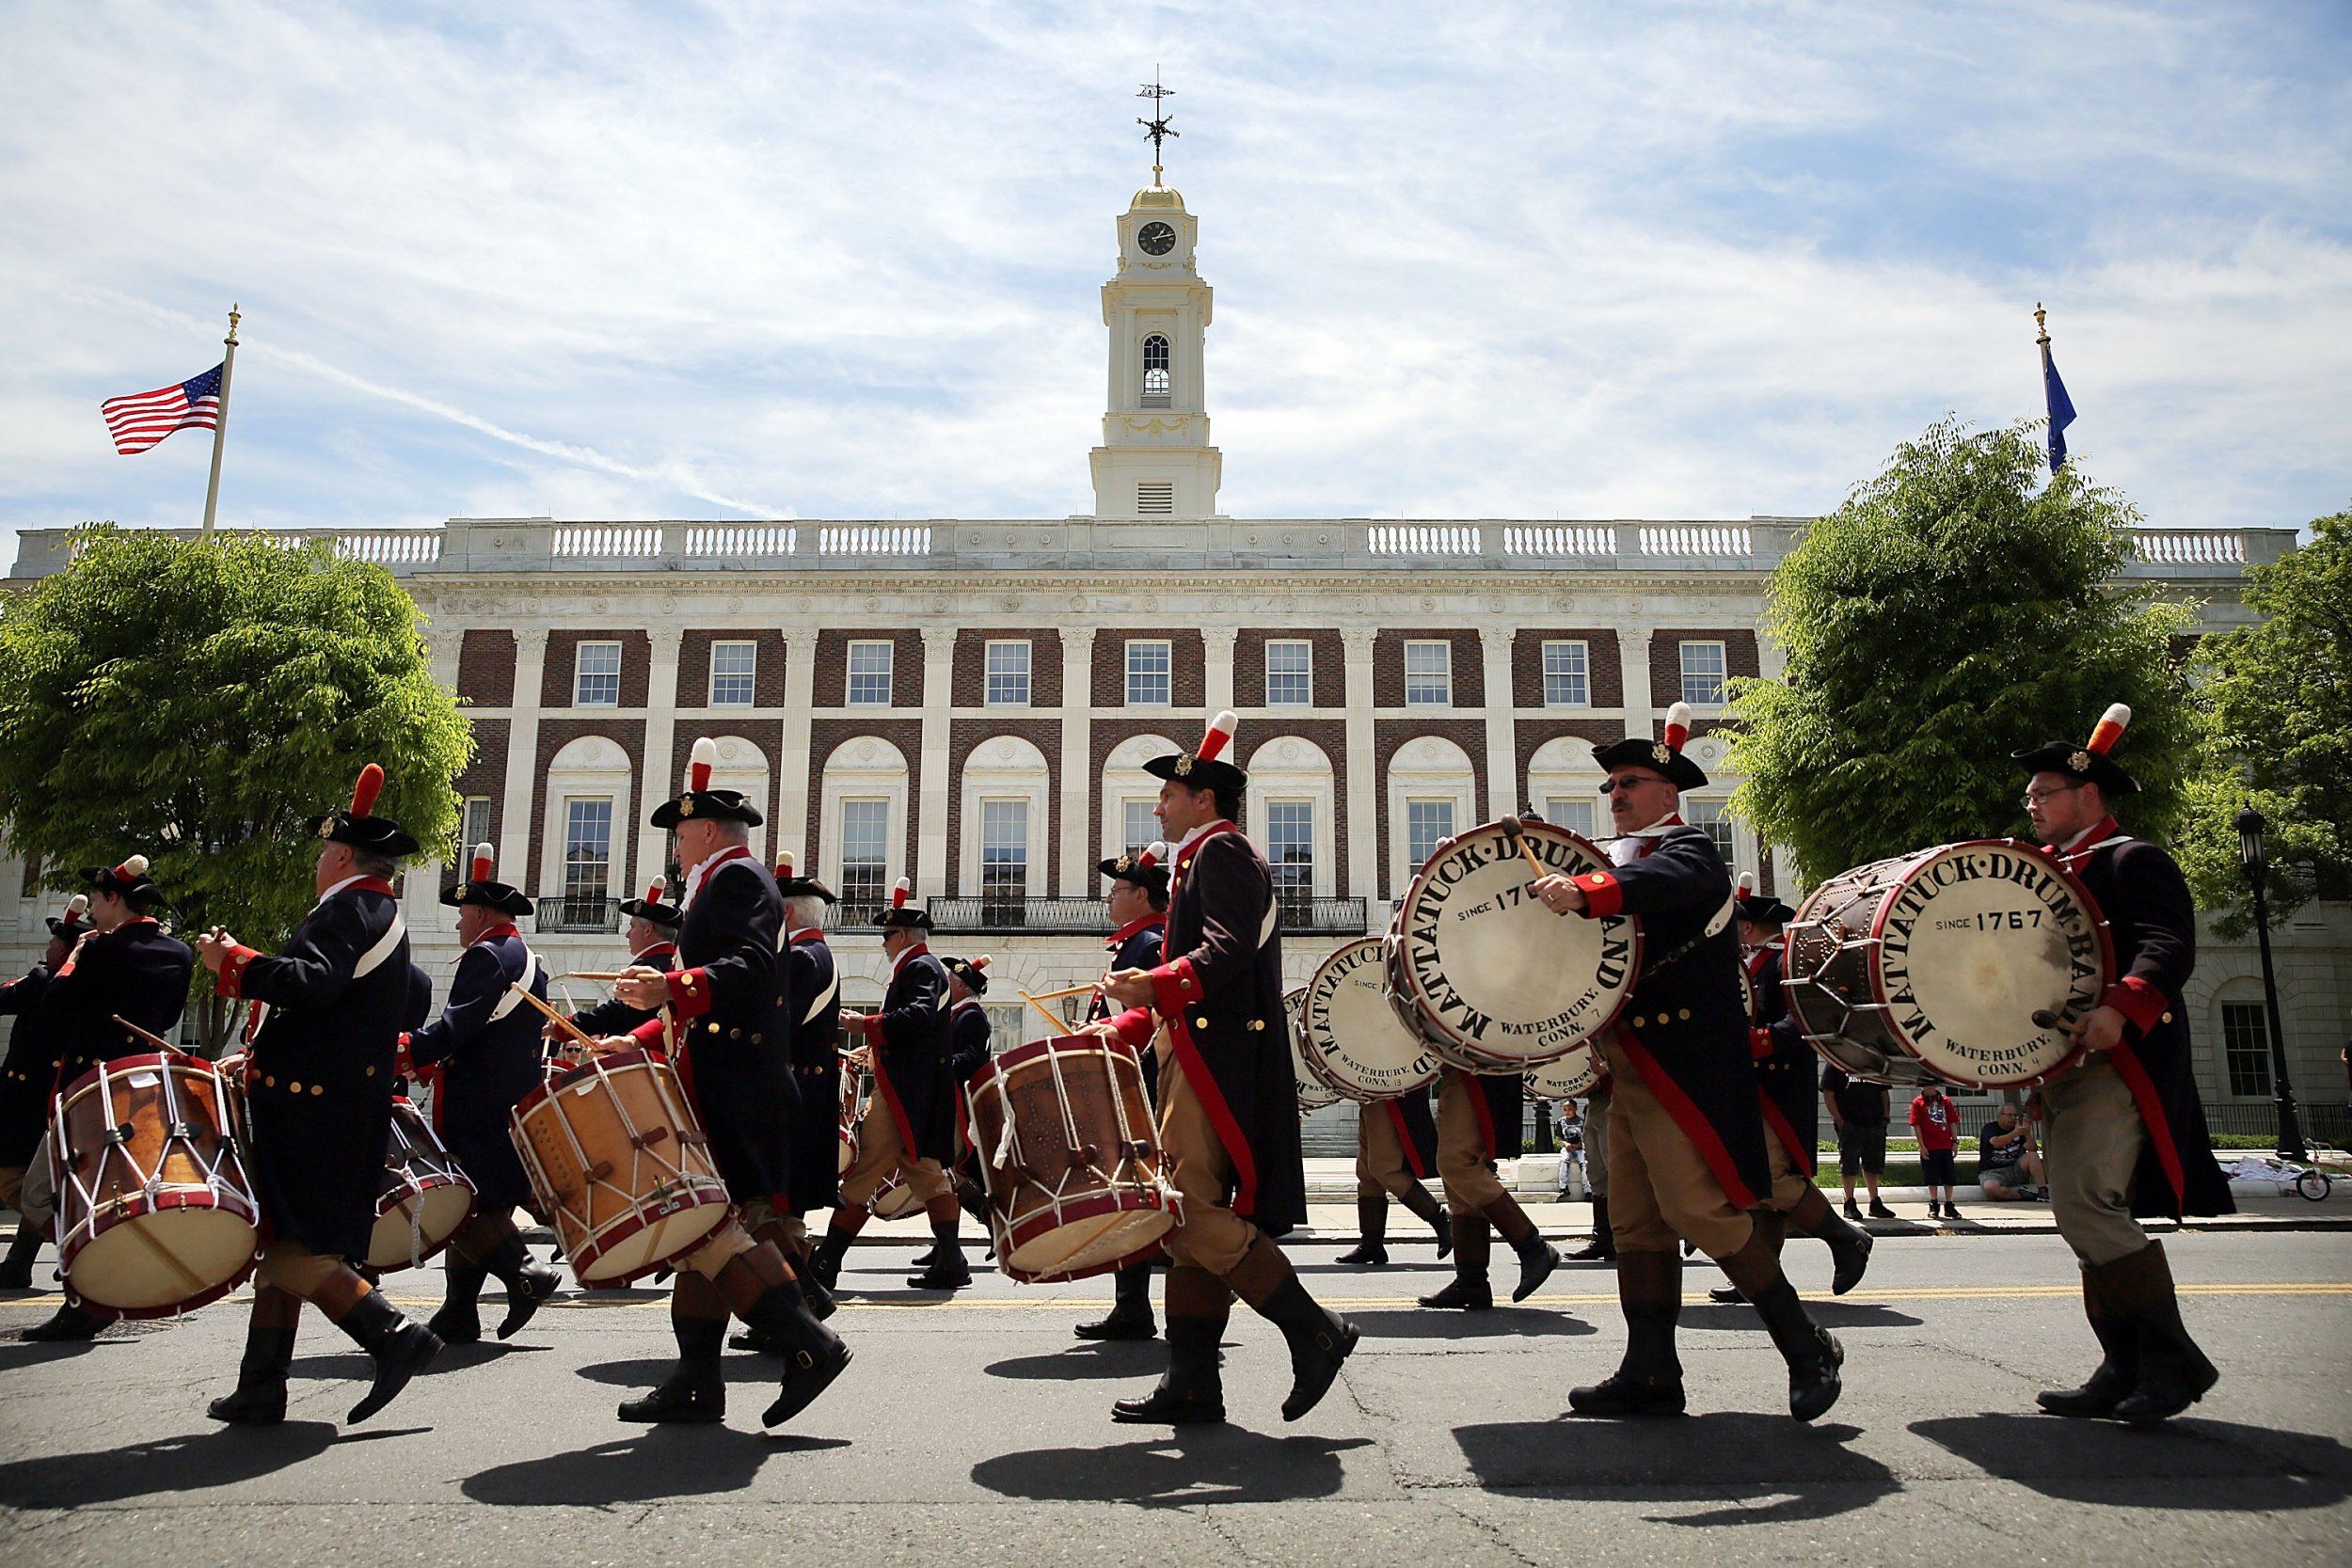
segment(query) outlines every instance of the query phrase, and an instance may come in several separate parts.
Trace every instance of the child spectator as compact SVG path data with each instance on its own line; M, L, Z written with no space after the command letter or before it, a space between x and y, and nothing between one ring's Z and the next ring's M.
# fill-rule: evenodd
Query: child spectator
M1953 1193L1957 1108L1940 1085L1931 1085L1912 1103L1908 1119L1917 1137L1924 1181L1929 1193L1929 1216L1939 1217L1938 1189L1942 1192L1940 1217L1956 1221L1959 1217Z

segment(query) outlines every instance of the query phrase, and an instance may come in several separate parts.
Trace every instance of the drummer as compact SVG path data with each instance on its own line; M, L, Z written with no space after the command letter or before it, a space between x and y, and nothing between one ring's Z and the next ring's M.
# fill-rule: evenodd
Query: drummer
M1485 1310L1494 1306L1488 1272L1491 1236L1500 1233L1517 1255L1522 1272L1510 1299L1522 1302L1547 1280L1563 1260L1498 1177L1495 1162L1520 1154L1525 1074L1472 1074L1449 1065L1441 1069L1437 1111L1438 1166L1452 1224L1455 1276L1447 1286L1418 1300L1422 1307Z
M798 876L793 854L780 854L774 870L785 905L788 944L783 961L792 1069L798 1091L787 1212L782 1216L783 1248L795 1264L812 1310L820 1319L831 1315L834 1303L824 1282L807 1263L812 1252L805 1215L836 1205L839 1170L841 1089L844 1070L840 1057L837 971L822 929L825 908L836 902L836 895L818 878Z
M1621 1307L1628 1323L1629 1344L1619 1370L1599 1385L1572 1390L1570 1404L1579 1413L1607 1416L1676 1415L1685 1404L1675 1331L1682 1296L1677 1233L1714 1259L1754 1305L1788 1366L1791 1415L1806 1422L1826 1412L1839 1396L1842 1349L1807 1313L1749 1213L1771 1191L1771 1174L1739 981L1733 883L1709 834L1681 819L1678 792L1707 784L1706 774L1682 752L1691 722L1688 704L1671 707L1661 739L1632 737L1595 750L1618 834L1610 852L1615 870L1542 877L1533 890L1554 912L1595 918L1627 913L1641 921L1642 962L1624 1016L1600 1040L1613 1084L1608 1132L1613 1224Z
M1167 1290L1170 1364L1160 1385L1145 1398L1115 1403L1115 1420L1143 1423L1207 1423L1224 1420L1219 1344L1233 1294L1281 1328L1291 1354L1294 1383L1281 1409L1286 1421L1302 1418L1323 1398L1359 1339L1356 1326L1311 1299L1274 1239L1306 1220L1295 1077L1284 1005L1278 914L1267 861L1236 826L1248 775L1223 757L1239 721L1227 710L1216 716L1198 750L1153 758L1145 768L1165 781L1156 812L1164 832L1177 842L1163 962L1153 969L1116 969L1104 977L1104 993L1128 1011L1088 1028L1159 1053L1158 1136L1183 1200L1182 1217L1166 1243L1172 1261Z
M927 944L931 920L927 909L911 903L912 883L901 877L882 917L882 951L893 966L882 1008L873 1014L842 1014L842 1025L865 1041L852 1057L874 1072L875 1096L861 1125L857 1156L839 1182L839 1202L812 1265L831 1285L850 1246L871 1215L871 1201L893 1176L911 1189L928 1215L934 1243L925 1271L907 1281L912 1289L956 1291L971 1284L971 1273L959 1241L961 1208L945 1170L956 1155L955 1079L951 1077L947 971Z
M796 1101L780 956L785 937L785 903L771 870L749 851L749 833L763 816L739 791L711 787L717 743L705 736L693 742L685 789L652 812L651 826L673 830L675 852L685 870L675 970L632 964L614 986L619 1001L656 1014L631 1033L598 1041L608 1052L659 1047L675 1025L676 1067L724 1185L740 1212L680 1262L672 1294L672 1326L680 1357L670 1377L648 1395L622 1403L620 1418L636 1422L717 1422L724 1414L723 1340L730 1311L781 1350L787 1363L778 1396L762 1416L771 1427L805 1409L851 1360L848 1347L812 1313L798 1278L775 1241L762 1239L787 1200Z
M1359 1235L1358 1246L1339 1256L1339 1263L1375 1267L1389 1262L1385 1241L1388 1200L1391 1193L1406 1209L1432 1227L1441 1261L1455 1249L1454 1222L1422 1183L1439 1167L1438 1128L1426 1085L1394 1097L1359 1107L1356 1172Z
M675 967L676 936L684 912L675 905L665 903L666 879L658 876L651 879L643 898L623 901L618 908L629 919L623 934L630 952L630 965L666 973ZM571 1015L570 1022L580 1032L597 1037L628 1034L658 1017L657 1011L635 1007L614 997ZM576 1037L550 1019L541 1030L542 1039L551 1042L569 1040Z
M1109 970L1150 970L1159 965L1167 922L1168 883L1166 842L1155 842L1136 853L1122 853L1098 863L1098 873L1107 879L1104 910L1114 927L1105 940ZM1087 1340L1137 1340L1156 1338L1157 1328L1151 1306L1150 1283L1154 1262L1148 1259L1120 1267L1114 1275L1114 1307L1104 1319L1074 1325L1074 1336ZM1148 1101L1156 1109L1157 1086L1154 1052L1138 1052ZM1099 1022L1112 1015L1109 1004L1098 989L1089 1000L1086 1022Z
M166 902L145 856L134 855L115 866L85 868L89 923L51 977L41 1005L56 1067L48 1093L62 1094L86 1073L111 1058L150 1053L153 1048L135 1029L167 1038L175 1037L196 960L189 946L166 933L152 912ZM108 1322L69 1299L50 1320L24 1332L30 1340L79 1340L93 1338ZM40 1173L27 1186L25 1213L46 1229L53 1222L54 1196L46 1191L50 1164L45 1137L28 1167Z
M87 895L75 894L61 915L47 918L50 938L43 956L26 974L0 990L0 1013L16 1016L5 1064L0 1064L0 1205L18 1211L20 1221L5 1259L0 1261L0 1289L29 1289L33 1264L44 1237L43 1227L25 1212L21 1197L30 1166L46 1132L51 1087L59 1066L43 1004L51 979L87 927Z
M1818 1237L1829 1246L1833 1261L1833 1294L1845 1294L1863 1279L1874 1243L1867 1233L1839 1218L1814 1180L1819 1103L1813 1090L1813 1064L1818 1060L1787 1005L1782 986L1781 930L1797 912L1776 898L1755 893L1755 874L1742 872L1734 921L1752 990L1751 1043L1772 1186L1768 1199L1752 1213L1760 1232L1777 1254L1786 1233ZM1736 1284L1710 1291L1710 1299L1728 1306L1745 1300Z
M476 1211L452 1237L444 1261L446 1298L427 1325L444 1344L474 1343L482 1337L476 1301L486 1277L497 1276L506 1287L507 1309L497 1338L507 1340L555 1293L562 1276L529 1256L512 1217L516 1207L531 1202L532 1189L509 1130L513 1108L543 1084L537 1011L524 1006L523 993L544 1002L548 976L514 922L533 912L532 902L513 886L496 879L493 846L476 846L467 878L440 895L442 905L453 907L462 952L440 1018L405 1038L401 1069L429 1071L437 1077L431 1110L435 1128L477 1190Z
M438 1354L442 1344L427 1328L405 1320L352 1265L367 1256L389 1138L398 1027L409 987L409 942L391 879L420 846L394 819L373 815L385 774L372 762L361 770L348 808L315 819L317 902L277 956L262 955L217 927L198 941L197 956L216 976L216 993L269 1006L266 1017L251 1037L247 1078L249 1171L260 1198L265 1242L237 1388L208 1406L213 1418L239 1424L274 1425L284 1418L288 1376L302 1302L309 1301L371 1354L373 1385L347 1417L355 1424L381 1409Z
M2118 978L2075 1027L2087 1053L2076 1066L2039 1091L2053 1218L2078 1260L2087 1316L2104 1353L2101 1364L2080 1388L2042 1392L2041 1408L2066 1417L2110 1417L2142 1425L2161 1422L2201 1399L2219 1375L2184 1326L2166 1253L2137 1224L2140 1217L2227 1214L2234 1205L2215 1163L2193 1071L2184 988L2195 965L2194 905L2182 871L2166 850L2121 830L2110 803L2140 787L2111 753L2131 721L2130 709L2115 704L2081 748L2057 741L2013 754L2028 774L2024 802L2035 833L2083 883L2108 925Z
M980 999L986 992L991 957L984 955L969 959L943 956L942 962L947 973L949 1007L949 1076L952 1086L952 1115L961 1128L965 1087L972 1075L991 1059L991 1024ZM961 1205L986 1230L988 1222L976 1151L961 1134L957 1140L960 1156L949 1175ZM928 1255L920 1259L927 1267L934 1259Z

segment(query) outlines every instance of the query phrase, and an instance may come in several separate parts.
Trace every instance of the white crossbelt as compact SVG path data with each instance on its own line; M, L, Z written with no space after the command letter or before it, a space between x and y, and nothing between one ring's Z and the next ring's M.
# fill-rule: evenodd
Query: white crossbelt
M522 1002L522 993L531 990L541 970L541 964L537 955L526 946L526 964L521 977L517 984L523 989L519 991L510 987L490 1014L490 1022L499 1022L511 1013Z
M405 920L395 908L392 921L385 933L358 959L354 972L354 978L365 977L389 958L406 936Z

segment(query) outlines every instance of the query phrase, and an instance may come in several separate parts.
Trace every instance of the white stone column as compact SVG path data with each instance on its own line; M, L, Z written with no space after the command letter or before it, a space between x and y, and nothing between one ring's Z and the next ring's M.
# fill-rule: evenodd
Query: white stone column
M1508 627L1480 627L1485 702L1486 796L1486 816L1489 821L1518 812L1522 803L1523 783L1518 775L1511 662L1514 632Z
M776 851L791 850L803 876L819 875L809 855L809 819L816 803L810 800L808 782L813 762L809 754L812 744L813 667L816 638L813 629L789 629L784 632L786 663L782 738L777 763L779 786L777 817L770 839Z
M654 806L672 798L683 781L672 774L671 760L675 752L676 698L683 627L658 625L650 629L650 662L643 754L637 802L638 834L633 878L623 883L620 896L636 898L649 879L663 868L666 833L647 824Z
M1060 632L1062 672L1060 722L1060 872L1057 893L1061 897L1089 897L1096 892L1095 863L1104 853L1095 847L1097 817L1090 738L1091 690L1090 673L1095 628L1062 628Z
M1628 735L1651 736L1656 708L1650 682L1649 655L1654 627L1633 626L1618 630L1622 689Z
M956 629L949 626L923 628L924 663L919 775L912 782L917 816L917 852L913 896L918 900L944 895L951 847L946 839L950 782L949 756L952 664Z
M545 627L517 629L514 702L511 709L503 796L497 846L501 865L513 868L512 875L524 879L532 876L530 835L533 803L541 787L537 758L542 684L548 632ZM534 885L526 885L522 891L534 897L543 890Z
M1373 674L1374 627L1344 628L1346 797L1344 804L1350 833L1346 894L1372 901L1373 925L1376 929L1385 923L1377 849L1379 804L1375 748Z
M1234 707L1233 665L1237 628L1232 626L1211 626L1203 628L1205 658L1205 692L1206 707L1212 716L1220 710Z

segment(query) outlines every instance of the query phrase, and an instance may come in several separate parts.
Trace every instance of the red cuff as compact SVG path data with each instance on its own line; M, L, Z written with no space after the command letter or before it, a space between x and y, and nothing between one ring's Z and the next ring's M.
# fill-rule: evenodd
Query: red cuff
M2163 994L2149 983L2136 976L2125 976L2108 988L2100 997L2100 1005L2115 1008L2144 1035L2152 1029L2167 1010L2167 1002Z
M258 950L240 945L232 948L216 977L215 995L235 998L242 996L241 985L245 968L255 958L262 956Z
M1773 1051L1771 1034L1767 1029L1751 1027L1751 1056L1757 1060L1763 1060L1772 1056Z
M397 1036L394 1068L395 1073L401 1077L416 1077L416 1069L410 1052L410 1033L404 1031Z
M664 1025L662 1020L658 1016L630 1031L628 1037L648 1049L662 1047L664 1040Z
M692 1019L709 1011L712 1002L706 970L698 968L670 973L664 977L672 1005L680 1019Z
M1153 987L1153 1009L1163 1017L1179 1017L1187 1006L1199 1003L1204 996L1190 957L1184 957L1148 972Z
M1109 1021L1120 1039L1140 1051L1149 1045L1155 1031L1153 1016L1150 1008L1137 1006L1128 1009Z
M1623 905L1622 888L1613 874L1605 871L1594 871L1577 875L1573 879L1576 886L1585 895L1585 906L1581 912L1590 918L1603 918L1614 916L1621 912Z

